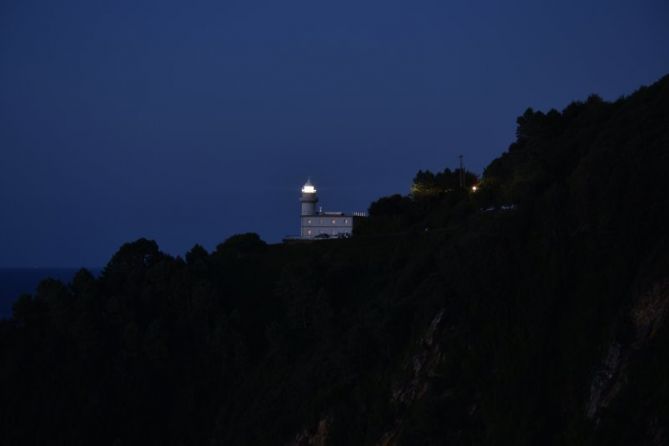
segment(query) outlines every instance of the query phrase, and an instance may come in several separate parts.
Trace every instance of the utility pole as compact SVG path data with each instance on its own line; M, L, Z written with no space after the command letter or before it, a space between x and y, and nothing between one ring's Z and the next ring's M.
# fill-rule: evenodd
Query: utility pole
M459 179L459 185L461 189L465 189L465 177L463 161L463 155L459 155L460 164Z

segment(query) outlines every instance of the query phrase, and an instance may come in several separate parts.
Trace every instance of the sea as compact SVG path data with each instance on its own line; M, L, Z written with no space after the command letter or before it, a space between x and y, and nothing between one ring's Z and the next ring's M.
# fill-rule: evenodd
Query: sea
M38 285L41 280L48 278L59 280L65 283L69 283L81 268L0 268L0 319L6 319L12 316L12 306L15 300L23 293L34 294ZM101 268L87 268L92 274L97 275L101 270Z

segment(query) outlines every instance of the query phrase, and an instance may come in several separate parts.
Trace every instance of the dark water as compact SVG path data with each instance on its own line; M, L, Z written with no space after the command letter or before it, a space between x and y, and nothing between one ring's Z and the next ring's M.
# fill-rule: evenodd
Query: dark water
M40 281L46 278L58 279L68 284L80 268L0 268L0 318L7 318L11 316L13 302L23 293L28 293L33 294ZM99 268L88 268L94 274L98 274L100 270Z

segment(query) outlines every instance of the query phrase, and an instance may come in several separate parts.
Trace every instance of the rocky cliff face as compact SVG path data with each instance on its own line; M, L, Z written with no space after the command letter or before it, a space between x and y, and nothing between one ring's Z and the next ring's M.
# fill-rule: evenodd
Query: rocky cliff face
M666 320L669 309L669 273L667 269L669 262L666 249L663 249L652 257L654 265L646 264L644 268L659 270L656 274L643 270L634 291L633 305L621 315L619 324L629 326L629 331L611 340L602 363L597 370L591 383L586 415L598 428L602 417L607 417L606 411L617 403L621 405L626 403L617 401L623 392L634 392L633 388L640 384L634 381L635 369L642 369L651 365L643 363L646 356L655 354L654 350L658 345L658 337L662 330L666 330ZM668 444L667 427L657 414L650 414L641 429L645 430L646 444L659 445Z

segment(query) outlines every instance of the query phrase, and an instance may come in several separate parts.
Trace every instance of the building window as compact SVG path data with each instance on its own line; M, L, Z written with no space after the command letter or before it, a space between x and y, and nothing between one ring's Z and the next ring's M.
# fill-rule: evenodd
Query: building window
M348 219L345 219L344 222L346 224L348 224Z
M308 219L307 222L308 225L311 225L311 219Z
M334 218L332 221L332 224L336 224L336 220Z
M312 231L311 230L307 230L307 235L311 235Z

